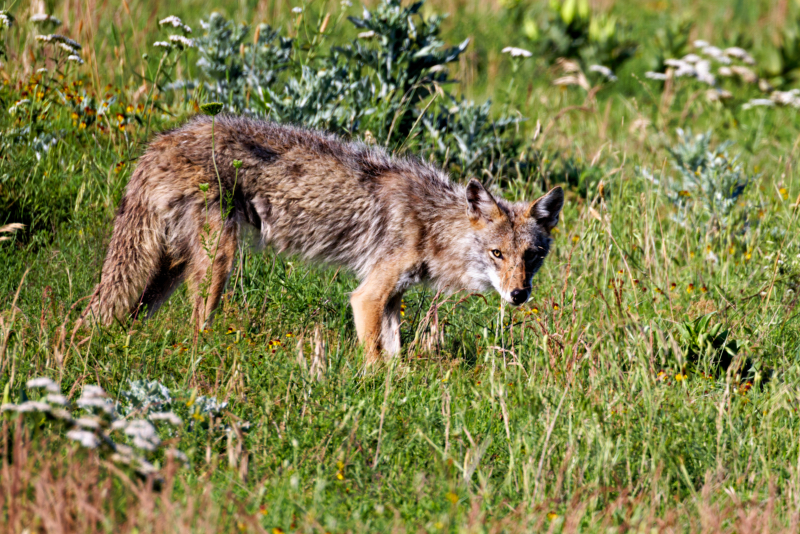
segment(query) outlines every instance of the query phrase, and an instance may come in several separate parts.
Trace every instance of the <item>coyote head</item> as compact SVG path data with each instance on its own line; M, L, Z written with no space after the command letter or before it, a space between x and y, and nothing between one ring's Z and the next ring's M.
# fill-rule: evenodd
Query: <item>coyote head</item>
M563 190L558 186L532 203L516 203L498 202L477 180L472 179L467 186L466 193L467 212L477 247L472 250L471 258L473 262L471 269L484 284L493 286L508 303L518 306L526 302L530 296L532 278L542 265L550 246L550 232L557 224L564 200Z

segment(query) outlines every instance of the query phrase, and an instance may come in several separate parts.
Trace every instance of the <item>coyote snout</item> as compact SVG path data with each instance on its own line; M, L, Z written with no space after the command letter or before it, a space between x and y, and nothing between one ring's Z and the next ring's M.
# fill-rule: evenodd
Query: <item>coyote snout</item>
M197 117L180 128L157 136L139 161L121 201L99 284L83 317L91 315L105 323L138 315L143 308L151 315L185 280L194 308L193 323L198 330L212 317L233 267L242 227L252 227L262 242L281 252L302 256L308 260L350 267L361 281L351 298L358 339L366 346L370 362L383 350L393 355L400 351L400 306L403 293L414 284L425 283L437 289L482 291L494 287L506 301L519 306L529 299L532 279L549 252L551 229L557 224L564 199L562 189L556 188L534 202L511 203L495 198L474 178L466 187L451 182L443 172L417 159L394 158L380 148L342 140L327 133L237 117Z

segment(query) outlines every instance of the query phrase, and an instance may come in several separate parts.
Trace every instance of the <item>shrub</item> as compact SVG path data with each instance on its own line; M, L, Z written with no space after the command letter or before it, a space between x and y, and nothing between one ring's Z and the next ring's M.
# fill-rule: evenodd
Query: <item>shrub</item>
M584 71L593 64L604 65L615 72L635 54L638 44L628 38L626 28L612 15L592 13L587 0L551 0L546 10L537 17L531 14L525 16L524 29L526 35L535 45L539 56L545 58L550 64L559 58L567 58L579 60Z
M646 169L636 169L640 174L657 185L663 184L665 192L672 203L681 208L677 219L684 225L688 206L698 206L702 208L702 212L709 221L711 229L719 229L729 226L735 205L755 177L746 173L736 155L730 156L728 152L731 142L726 142L712 150L710 146L712 133L708 132L694 136L690 130L677 129L678 141L673 147L667 147L673 174L664 174L661 179L657 179Z
M206 78L205 87L211 100L223 101L231 111L244 112L262 110L268 95L268 90L277 79L279 74L289 66L293 49L291 39L281 37L278 31L263 23L257 27L255 40L247 40L250 28L246 25L237 25L215 12L211 14L208 20L200 22L205 34L194 41L200 58L196 63Z
M469 40L448 47L439 37L443 16L433 15L426 18L421 15L422 1L404 7L399 0L384 0L372 10L365 9L362 16L348 18L359 34L347 44L324 49L321 39L300 43L280 36L280 32L265 25L258 27L256 44L247 39L248 27L235 25L217 13L201 23L205 33L194 41L200 58L198 64L207 81L182 80L170 88L203 85L214 99L224 102L229 111L265 115L274 120L330 130L344 135L365 135L394 148L406 147L434 158L458 175L478 174L485 169L494 175L518 154L520 145L513 127L520 119L505 117L493 119L490 102L479 104L458 99L445 88L454 81L449 78L447 66L457 60L467 47Z

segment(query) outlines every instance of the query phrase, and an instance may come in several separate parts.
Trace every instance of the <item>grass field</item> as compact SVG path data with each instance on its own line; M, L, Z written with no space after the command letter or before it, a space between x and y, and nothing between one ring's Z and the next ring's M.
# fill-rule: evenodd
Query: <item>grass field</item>
M0 523L10 532L785 532L800 530L800 327L798 323L800 99L789 91L800 86L800 4L794 1L714 2L603 0L584 2L490 2L430 0L420 8L425 15L448 12L439 37L450 46L472 39L449 67L454 83L437 83L445 94L493 104L490 118L525 117L505 130L490 123L456 158L456 140L443 152L430 140L449 131L419 111L449 109L433 91L411 109L401 93L373 101L375 110L348 118L324 111L301 111L321 125L447 164L455 181L476 175L508 199L532 198L556 184L566 187L567 200L550 255L534 281L532 300L520 308L504 307L497 295L438 295L419 287L404 298L403 356L375 368L365 368L347 299L358 283L351 274L243 247L216 323L195 339L186 291L181 288L153 319L74 333L72 327L98 278L117 204L148 138L198 112L200 105L228 94L228 112L265 95L261 113L280 118L302 116L284 87L308 67L307 95L331 70L320 61L353 40L379 46L344 16L362 17L362 6L331 1L312 3L126 0L106 3L50 0L6 5L15 22L4 28L0 94L0 225L25 224L0 234L0 387L5 405L45 399L46 392L25 385L42 376L56 381L71 416L50 407L1 414ZM256 24L267 22L295 43L268 92L234 91L229 72L212 85L199 62L201 44L184 50L153 47L170 33L159 21L176 14L199 40L214 10L253 27L224 65L247 64ZM701 53L694 40L747 50L754 60L714 60L712 85L697 74L680 77L663 60ZM134 431L110 424L143 417L156 421L157 434L142 447ZM358 60L342 61L344 78L378 80ZM35 37L56 32L81 44L70 52ZM91 385L100 386L117 407L89 406ZM615 64L615 82L589 68L599 58ZM420 118L398 139L391 115ZM61 25L28 21L35 13L51 13ZM534 51L529 59L500 52L508 46ZM133 444L141 460L126 464L124 444ZM183 420L175 427L157 418L168 410ZM486 146L491 158L468 159Z

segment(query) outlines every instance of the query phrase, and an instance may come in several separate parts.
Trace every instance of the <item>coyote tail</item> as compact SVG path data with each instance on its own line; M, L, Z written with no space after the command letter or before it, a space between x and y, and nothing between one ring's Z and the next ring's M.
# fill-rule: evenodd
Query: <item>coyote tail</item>
M103 324L109 325L114 319L123 320L130 314L137 312L137 302L148 284L157 274L164 248L164 231L159 217L140 200L136 194L129 191L122 200L115 220L113 233L103 265L100 282L96 286L89 304L81 317L81 321L88 317Z

